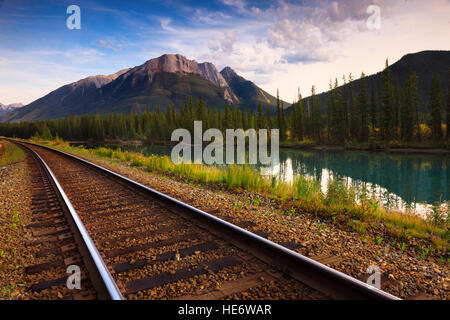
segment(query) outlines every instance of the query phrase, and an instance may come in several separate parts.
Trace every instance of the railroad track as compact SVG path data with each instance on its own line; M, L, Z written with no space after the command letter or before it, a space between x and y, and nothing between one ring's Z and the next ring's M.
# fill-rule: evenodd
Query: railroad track
M47 147L14 141L34 156L29 161L32 168L33 208L36 222L29 226L37 238L33 245L40 245L39 257L43 259L42 263L27 268L34 283L30 290L48 293L45 297L52 298L51 292L64 292L63 298L80 299L240 299L248 298L265 299L398 299L393 296L248 231L108 170L79 158ZM67 290L66 285L67 276L64 272L68 265L79 265L83 275L81 290Z

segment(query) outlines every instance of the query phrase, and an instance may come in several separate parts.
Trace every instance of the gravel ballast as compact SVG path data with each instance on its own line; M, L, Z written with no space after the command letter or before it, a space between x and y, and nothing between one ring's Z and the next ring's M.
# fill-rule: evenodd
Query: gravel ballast
M213 186L197 185L179 178L150 172L108 160L91 157L81 156L84 158L180 200L281 244L286 243L294 244L294 250L358 279L365 280L370 275L367 271L369 266L377 266L381 272L381 285L382 289L401 298L408 299L437 299L446 300L450 299L448 252L443 255L444 259L431 255L423 256L413 244L402 248L386 235L362 234L344 229L337 225L307 214L292 216L281 214L289 210L280 202L264 195L244 191L230 191ZM0 168L0 269L0 299L27 299L31 297L28 291L23 267L34 263L33 250L26 247L33 237L23 226L31 221L31 194L28 188L30 182L26 162L23 161ZM17 216L20 222L13 227L13 216ZM258 206L254 200L257 196L261 197Z
M450 282L448 257L428 255L423 256L413 244L403 247L387 235L367 233L363 235L344 229L340 226L307 214L292 216L281 214L289 210L282 203L269 197L244 190L230 191L213 186L194 184L181 178L148 171L109 160L91 156L79 156L173 197L261 235L279 244L287 243L295 244L296 251L356 278L364 281L371 275L367 271L370 266L377 266L381 273L381 288L390 293L404 299L435 299L448 300L450 296ZM260 197L259 205L254 205L254 197Z
M31 212L30 208L31 200L31 195L29 187L29 178L27 165L25 161L14 163L0 168L0 273L0 299L28 299L31 297L28 288L24 267L33 263L34 259L33 252L27 247L27 243L31 240L31 234L25 227L31 220Z

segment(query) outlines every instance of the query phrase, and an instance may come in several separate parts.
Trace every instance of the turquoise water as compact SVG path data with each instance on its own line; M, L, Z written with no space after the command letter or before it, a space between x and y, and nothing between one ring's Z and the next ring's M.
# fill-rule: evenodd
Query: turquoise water
M280 164L267 170L268 173L286 181L291 181L295 175L300 174L313 177L320 182L325 193L328 180L334 178L342 179L359 190L365 186L367 190L381 200L385 206L392 208L403 209L409 208L421 214L426 208L425 204L434 204L438 202L444 202L449 200L450 182L449 167L450 163L448 155L374 152L342 151L329 150L319 151L280 149ZM164 146L121 146L123 150L140 152L146 155L156 154L161 155L170 155L172 147Z

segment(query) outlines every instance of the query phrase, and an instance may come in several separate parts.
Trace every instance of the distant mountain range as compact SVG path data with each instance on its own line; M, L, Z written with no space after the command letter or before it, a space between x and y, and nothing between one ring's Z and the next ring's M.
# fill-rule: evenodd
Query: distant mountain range
M163 111L167 105L173 103L178 108L192 96L194 100L201 97L208 105L223 108L225 103L247 109L256 110L259 103L275 112L276 98L263 90L252 82L241 77L231 67L225 67L220 73L213 64L208 62L200 63L178 54L166 54L133 68L122 70L114 74L106 76L102 75L92 76L61 87L21 108L16 108L0 114L0 122L14 122L61 118L72 114L104 114L112 112L122 113L141 112L152 109L159 104ZM421 111L427 111L429 92L433 75L437 71L440 75L444 100L446 95L445 91L448 86L448 72L450 65L450 51L425 51L406 55L390 66L394 79L403 87L409 68L418 75L419 98ZM366 77L369 91L373 85L377 94L381 86L381 72ZM323 109L326 107L327 91L318 95ZM359 79L353 82L356 94L359 89ZM310 103L310 97L306 97L304 101L307 107Z
M404 55L401 59L390 66L393 81L397 81L401 89L403 87L408 74L409 68L418 75L418 80L419 106L421 112L429 112L428 106L432 79L435 73L438 72L440 76L443 102L445 107L446 96L447 97L446 91L448 87L448 75L450 67L450 51L424 51L416 53ZM374 86L376 96L379 104L379 94L381 86L382 75L382 71L366 77L369 97L371 92L372 86ZM321 104L322 111L326 109L328 92L318 94ZM360 85L359 74L352 76L357 79L353 82L355 93L359 92ZM303 101L308 105L310 102L310 97L306 97ZM338 82L342 82L342 78L338 78ZM347 83L344 87L348 87ZM381 60L380 64L384 63Z
M191 97L195 99L201 97L208 105L223 108L225 103L236 105L255 110L260 102L265 106L276 107L276 98L259 88L253 83L236 74L231 68L226 67L220 73L213 64L208 62L198 63L178 54L165 54L158 58L152 59L139 66L129 69L125 69L108 76L101 75L89 77L61 87L20 109L9 113L0 118L1 122L8 122L29 121L59 118L74 114L104 114L112 112L127 113L131 111L140 112L153 108L159 104L163 110L168 104L173 103L178 108Z
M6 105L0 103L0 117L1 117L6 114L18 108L24 107L22 103L14 103Z

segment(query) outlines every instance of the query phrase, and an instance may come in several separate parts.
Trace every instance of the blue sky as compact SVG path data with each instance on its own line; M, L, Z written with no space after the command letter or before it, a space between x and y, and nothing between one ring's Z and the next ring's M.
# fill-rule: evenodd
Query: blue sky
M300 85L302 95L308 95L313 84L321 91L326 90L330 79L351 73L357 78L363 70L367 74L379 71L388 57L393 63L406 53L430 49L450 50L449 0L434 0L430 1L410 0L386 1L380 0L306 1L252 1L248 0L170 1L56 1L0 0L0 103L22 102L28 103L63 85L91 75L114 73L121 69L135 66L164 53L180 53L199 62L210 61L220 69L228 65L245 77L253 81L273 95L279 87L282 98L292 102ZM66 28L67 7L74 4L81 8L81 30L70 30ZM373 30L367 27L367 7L374 4L380 8L381 28Z

